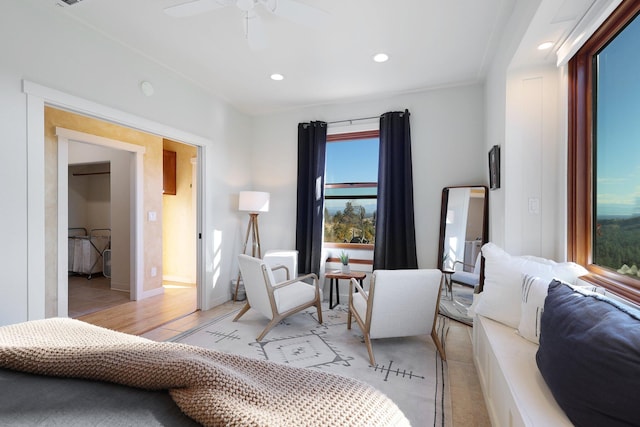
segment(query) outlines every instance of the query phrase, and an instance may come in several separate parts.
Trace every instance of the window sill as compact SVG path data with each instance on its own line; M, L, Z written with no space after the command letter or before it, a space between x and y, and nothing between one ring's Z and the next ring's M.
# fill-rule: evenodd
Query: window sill
M329 248L339 248L343 249L364 250L369 250L374 251L374 245L372 244L345 243L336 243L324 242L322 247Z
M632 278L627 278L623 277L620 279L620 275L607 272L606 270L596 267L591 267L589 275L580 276L580 279L592 285L602 287L615 294L635 304L640 304L640 281Z

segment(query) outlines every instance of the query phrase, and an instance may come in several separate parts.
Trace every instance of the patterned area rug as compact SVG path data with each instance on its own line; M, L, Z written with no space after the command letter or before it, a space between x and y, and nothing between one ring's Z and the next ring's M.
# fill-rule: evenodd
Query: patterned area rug
M440 307L439 311L441 315L468 325L473 327L473 319L467 314L467 310L471 305L473 301L473 295L474 289L468 286L459 285L454 283L452 286L453 299L444 289L441 294Z
M318 324L316 309L309 309L289 317L273 328L260 343L255 338L266 325L267 319L252 309L236 322L231 322L238 311L233 312L215 319L201 326L185 332L172 339L174 341L294 366L321 370L361 380L374 386L392 399L415 426L452 426L451 405L446 361L441 360L429 335L413 337L373 340L373 349L376 360L376 366L370 366L366 346L357 323L353 322L351 331L346 329L347 305L338 305L331 310L323 303L323 325ZM448 319L438 316L438 332L444 346L448 327Z

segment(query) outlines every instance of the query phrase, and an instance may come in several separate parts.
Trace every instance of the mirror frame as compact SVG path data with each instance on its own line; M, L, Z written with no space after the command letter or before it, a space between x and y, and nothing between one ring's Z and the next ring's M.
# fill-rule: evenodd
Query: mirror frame
M459 188L483 188L485 192L483 211L483 220L482 245L488 242L489 230L489 221L488 217L489 211L489 188L485 185L461 185L455 186L444 187L442 191L441 208L439 241L437 267L441 270L443 269L443 262L444 246L448 198L450 189ZM478 286L474 293L478 293L482 292L484 283L484 275L485 261L483 256L481 262L480 278Z

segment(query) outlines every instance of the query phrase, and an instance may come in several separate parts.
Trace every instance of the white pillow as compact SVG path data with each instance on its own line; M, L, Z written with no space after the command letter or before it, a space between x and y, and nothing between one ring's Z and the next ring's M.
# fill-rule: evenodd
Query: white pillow
M554 261L553 270L553 278L555 278L571 285L577 285L577 278L581 276L586 275L590 272L585 268L575 263L571 262L555 263Z
M539 344L540 330L540 321L544 308L544 303L547 296L550 281L525 274L523 274L522 279L521 317L518 328L518 332L521 336L530 341Z
M553 266L550 262L542 263L538 262L534 257L524 257L512 256L493 243L487 243L482 248L482 253L485 258L485 277L482 295L478 303L474 308L475 313L488 317L511 327L517 329L520 322L521 312L521 287L523 273L551 280L553 276Z
M493 243L487 243L482 248L482 254L485 258L485 276L483 292L477 303L474 302L471 312L482 315L517 329L521 319L522 274L528 274L545 280L549 282L554 278L573 285L577 283L577 278L588 273L586 269L572 262L558 263L552 260L534 256L512 256Z

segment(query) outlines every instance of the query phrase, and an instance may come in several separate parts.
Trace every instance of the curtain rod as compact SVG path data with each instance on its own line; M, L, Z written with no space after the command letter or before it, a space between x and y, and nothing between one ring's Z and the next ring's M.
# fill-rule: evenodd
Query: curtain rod
M339 120L335 121L327 122L327 124L346 123L353 124L353 122L357 121L361 121L374 119L378 119L381 117L379 116L371 116L373 117L368 117L352 119Z

